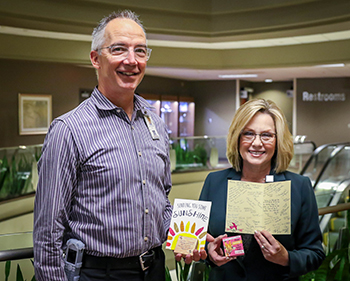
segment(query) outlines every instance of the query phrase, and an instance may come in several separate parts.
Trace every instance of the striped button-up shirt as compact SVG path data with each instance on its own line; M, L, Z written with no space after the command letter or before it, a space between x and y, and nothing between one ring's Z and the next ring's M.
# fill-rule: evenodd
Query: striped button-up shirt
M85 245L85 252L91 255L116 257L120 258L138 255L163 243L166 239L166 235L170 222L172 208L168 198L171 187L168 134L164 123L155 113L150 110L150 106L143 98L134 95L134 111L130 121L124 110L114 105L95 88L90 98L73 110L54 120L45 139L41 157L38 164L39 172L39 181L37 189L34 212L34 230L33 235L35 268L37 280L65 280L64 265L62 258L62 249L67 239L73 237L81 240ZM159 139L153 137L146 123L145 116L150 116L155 126Z

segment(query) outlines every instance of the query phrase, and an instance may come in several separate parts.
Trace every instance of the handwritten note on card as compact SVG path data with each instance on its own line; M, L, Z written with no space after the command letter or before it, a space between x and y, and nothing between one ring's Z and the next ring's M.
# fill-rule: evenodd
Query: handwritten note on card
M226 219L226 232L253 234L255 230L266 230L273 234L291 234L291 185L290 181L285 181L269 183L259 183L239 181L229 180L228 183L227 204Z

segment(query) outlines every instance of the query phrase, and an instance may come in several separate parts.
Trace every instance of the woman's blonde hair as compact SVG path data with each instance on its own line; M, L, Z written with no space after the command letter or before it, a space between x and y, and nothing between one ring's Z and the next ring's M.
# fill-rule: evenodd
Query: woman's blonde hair
M258 112L269 114L272 118L274 122L276 131L276 151L272 159L272 165L277 173L285 171L288 167L293 155L293 139L288 127L288 125L285 116L280 108L271 100L257 99L253 99L240 106L235 115L230 126L227 138L227 150L226 155L228 160L236 171L241 171L242 167L242 159L239 150L239 145L240 135L246 126L255 115Z

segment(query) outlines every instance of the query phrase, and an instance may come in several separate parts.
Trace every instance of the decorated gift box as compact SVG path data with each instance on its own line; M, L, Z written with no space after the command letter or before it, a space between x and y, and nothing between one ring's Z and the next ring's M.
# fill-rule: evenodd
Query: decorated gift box
M234 236L225 238L222 240L224 248L225 255L228 257L233 257L240 256L244 255L244 249L242 240L241 235L236 235L238 236Z

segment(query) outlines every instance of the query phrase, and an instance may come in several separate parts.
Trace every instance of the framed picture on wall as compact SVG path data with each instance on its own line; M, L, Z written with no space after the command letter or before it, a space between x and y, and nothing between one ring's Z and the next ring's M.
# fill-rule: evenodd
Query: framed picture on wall
M23 135L46 134L52 120L52 96L50 95L18 94L19 110L19 134Z

